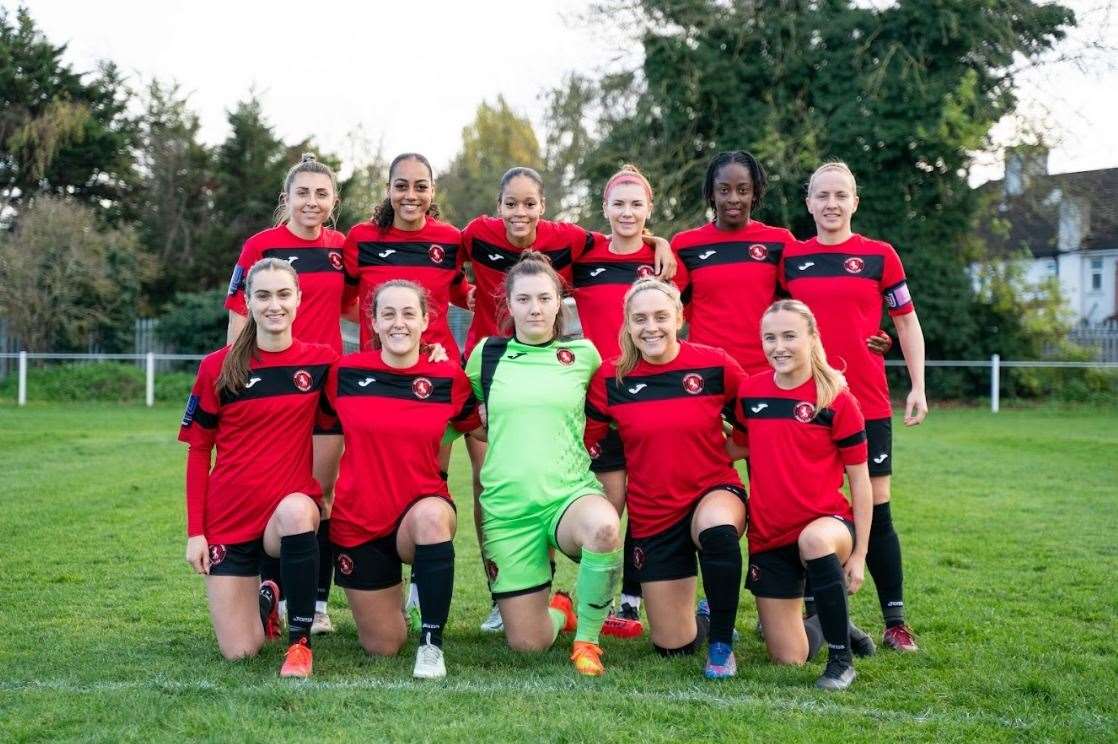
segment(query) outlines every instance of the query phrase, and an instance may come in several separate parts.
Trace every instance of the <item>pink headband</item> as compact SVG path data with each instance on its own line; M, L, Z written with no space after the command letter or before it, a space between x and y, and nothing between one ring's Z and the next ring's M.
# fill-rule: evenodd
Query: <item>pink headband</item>
M632 183L640 185L644 190L649 201L652 202L652 189L648 181L642 174L631 171L620 171L611 178L607 183L603 191L603 200L608 199L608 194L613 186L628 183Z

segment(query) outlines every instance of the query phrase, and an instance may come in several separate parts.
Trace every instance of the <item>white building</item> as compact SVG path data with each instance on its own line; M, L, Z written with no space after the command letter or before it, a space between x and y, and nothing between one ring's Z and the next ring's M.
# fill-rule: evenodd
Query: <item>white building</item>
M1118 168L1053 175L1047 173L1047 151L1041 148L1021 148L1007 152L1005 179L988 183L981 188L995 197L997 219L1001 229L985 237L1006 250L1026 249L1031 257L1027 277L1033 282L1055 276L1076 323L1081 326L1096 326L1105 322L1118 323Z

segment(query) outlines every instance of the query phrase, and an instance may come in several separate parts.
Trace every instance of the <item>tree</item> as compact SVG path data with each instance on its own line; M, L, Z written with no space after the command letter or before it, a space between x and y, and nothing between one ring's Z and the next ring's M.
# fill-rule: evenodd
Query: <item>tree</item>
M134 180L132 153L137 134L136 122L126 113L132 95L114 64L102 63L94 74L80 74L61 61L66 45L55 46L46 39L24 7L19 9L13 22L7 11L0 8L0 149L0 197L6 207L17 210L26 200L42 193L72 196L97 207L103 216L116 221L125 216L120 201L128 192Z
M213 197L213 223L205 246L201 248L193 285L186 289L193 290L212 288L226 282L244 241L253 234L272 225L284 178L289 167L290 151L276 135L264 116L260 99L254 93L227 113L232 132L217 149L214 160Z
M74 200L41 195L25 205L15 230L0 232L0 310L8 320L10 331L32 352L83 350L93 347L112 352L128 350L132 340L132 324L147 267L134 232L128 228L103 228L92 208Z
M481 214L493 214L496 204L499 179L509 167L518 165L543 170L544 165L538 140L530 122L512 111L503 97L499 96L494 106L484 102L479 106L474 121L462 129L462 147L446 171L438 180L439 192L437 199L446 220L461 224Z
M198 139L200 124L197 115L188 108L188 101L175 84L165 86L153 80L147 90L145 111L142 117L139 156L140 178L134 201L135 208L143 215L138 226L141 242L157 267L151 282L145 289L149 308L159 307L176 292L193 286L206 236L211 229L213 174L211 153Z
M647 172L657 192L658 232L693 226L707 216L699 191L707 160L720 149L749 149L766 165L771 187L757 218L785 225L802 237L814 231L803 204L804 182L816 164L828 158L845 159L860 176L861 203L855 229L893 242L905 261L918 302L931 358L968 358L981 347L976 297L966 268L982 249L972 235L979 202L966 180L972 152L987 146L990 127L1016 106L1013 88L1017 60L1034 60L1062 38L1075 17L1066 8L1020 0L948 0L936 3L903 0L878 10L843 0L764 3L711 0L644 0L606 5L598 21L631 24L645 53L641 68L608 75L593 83L594 96L582 104L595 113L597 135L590 152L577 162L582 193L591 194L624 160L632 160ZM553 105L548 120L570 122L578 116Z

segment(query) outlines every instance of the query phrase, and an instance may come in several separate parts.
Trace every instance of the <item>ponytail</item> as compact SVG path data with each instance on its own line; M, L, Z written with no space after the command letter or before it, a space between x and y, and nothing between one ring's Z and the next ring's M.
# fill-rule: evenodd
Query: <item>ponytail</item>
M660 291L669 297L672 301L677 313L677 318L682 315L683 309L680 292L676 286L653 277L636 280L625 295L623 302L623 318L618 338L621 351L621 355L616 366L616 378L619 384L624 383L624 377L633 371L642 358L641 354L628 330L628 320L631 302L636 295L643 291Z
M765 311L765 315L783 311L799 315L806 323L810 340L810 362L811 372L816 388L816 414L830 406L847 385L843 373L831 366L827 359L814 315L805 303L797 300L787 299L776 301Z
M215 387L219 397L223 392L234 396L244 389L249 376L251 362L258 358L257 333L256 321L250 309L248 313L247 321L231 345L230 349L223 362ZM299 287L297 274L288 261L276 258L265 258L258 261L249 269L245 281L245 289L246 301L250 301L253 283L257 275L263 271L269 270L286 272L291 276L297 291Z

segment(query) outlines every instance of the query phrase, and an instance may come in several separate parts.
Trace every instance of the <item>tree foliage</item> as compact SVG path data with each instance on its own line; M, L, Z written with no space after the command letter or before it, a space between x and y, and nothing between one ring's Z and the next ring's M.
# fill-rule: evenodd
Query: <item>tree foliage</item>
M438 201L446 219L461 225L480 214L492 214L496 204L499 179L511 166L526 166L543 171L544 165L539 143L530 121L514 112L500 95L494 105L484 102L479 106L473 122L462 129L462 147L448 168L438 179L439 194Z
M93 209L74 200L51 196L40 196L24 205L18 225L13 231L0 232L0 309L8 320L10 332L31 351L85 351L93 347L108 352L127 350L131 346L132 325L142 283L150 270L132 228L106 228L99 224Z
M14 19L0 7L0 135L0 201L13 211L38 194L68 195L98 207L103 216L117 221L123 216L121 202L127 195L134 180L132 149L136 143L137 126L127 112L132 95L114 64L103 62L93 74L79 74L61 60L67 46L51 44L34 23L26 8L17 9Z
M764 3L711 0L643 0L605 5L599 20L632 24L645 55L641 68L568 84L568 96L554 96L548 123L572 122L579 115L554 104L580 97L597 122L592 152L574 162L582 192L590 194L623 162L630 159L647 172L657 192L656 211L662 233L696 225L708 216L699 191L708 158L721 149L750 149L770 172L770 189L757 218L786 226L803 238L815 230L803 204L805 180L817 163L833 158L845 159L859 177L861 204L854 229L893 242L904 259L921 313L931 358L968 358L979 352L985 331L976 323L983 297L975 295L967 267L982 251L972 232L980 202L966 180L972 152L987 145L990 128L1017 105L1013 90L1015 61L1035 58L1058 42L1075 19L1071 11L1057 4L1041 5L1025 0L901 0L880 10L844 0ZM577 130L571 142L583 141L585 130Z

